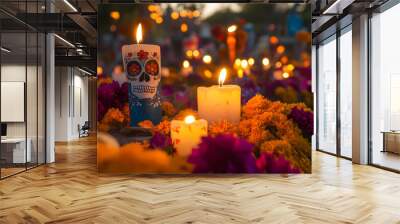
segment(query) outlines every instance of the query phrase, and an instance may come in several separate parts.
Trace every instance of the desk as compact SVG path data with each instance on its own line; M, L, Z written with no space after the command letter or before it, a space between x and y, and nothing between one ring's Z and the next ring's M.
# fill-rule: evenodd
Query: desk
M13 163L15 164L20 163L31 162L31 148L32 142L30 138L24 139L26 138L4 138L6 139L1 139L1 147L2 153L1 151L2 159L6 159L6 163ZM25 153L25 148L26 142L28 143L26 148L26 152Z
M390 152L400 154L400 131L385 131L380 133L384 134L383 135L383 151L381 152Z

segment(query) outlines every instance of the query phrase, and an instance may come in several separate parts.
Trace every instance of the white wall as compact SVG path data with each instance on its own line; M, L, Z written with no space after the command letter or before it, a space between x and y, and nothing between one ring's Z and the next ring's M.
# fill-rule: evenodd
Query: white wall
M57 141L67 141L79 138L78 125L83 125L85 121L88 121L88 78L81 72L75 68L69 67L56 67L56 80L55 87L56 85L55 98L55 139Z
M44 115L44 79L43 81L44 75L42 72L42 67L30 66L25 67L25 64L3 64L1 67L1 82L24 82L26 85L26 107L22 108L24 114L26 109L27 120L23 122L6 122L7 126L7 138L25 138L26 135L29 140L32 155L32 161L35 162L37 157L40 163L44 163L44 152L45 148L44 135L45 133L44 128L45 124ZM1 108L1 110L8 110L11 108ZM36 153L40 153L38 157ZM1 97L7 97L6 95Z

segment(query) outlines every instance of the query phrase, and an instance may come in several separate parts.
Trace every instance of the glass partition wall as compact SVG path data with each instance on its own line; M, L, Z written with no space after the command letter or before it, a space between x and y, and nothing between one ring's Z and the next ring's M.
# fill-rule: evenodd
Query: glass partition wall
M352 38L351 25L341 31L340 40L339 58L340 70L340 85L339 89L340 99L340 105L339 109L340 113L339 118L340 116L340 155L348 158L352 158Z
M352 64L352 38L351 25L350 25L318 44L316 56L317 78L317 150L346 158L351 160L352 154Z
M0 96L0 112L1 133L0 156L0 178L2 179L15 174L45 163L45 49L45 35L1 10L0 15L0 45L1 49L0 64ZM33 3L26 4L26 1L20 1L17 6L25 12L37 12L34 10L39 10L38 0Z
M336 154L337 147L337 143L336 106L336 100L337 91L336 82L337 78L336 69L336 36L332 36L320 44L318 48L318 94L318 134L318 149L329 153Z
M400 51L400 47L399 43L400 37L400 31L397 27L400 20L400 4L398 4L382 12L373 15L371 19L371 29L370 33L371 37L371 49L370 100L370 139L372 144L370 146L370 163L382 167L398 171L400 171L400 101L398 96L400 95L400 69L398 55Z

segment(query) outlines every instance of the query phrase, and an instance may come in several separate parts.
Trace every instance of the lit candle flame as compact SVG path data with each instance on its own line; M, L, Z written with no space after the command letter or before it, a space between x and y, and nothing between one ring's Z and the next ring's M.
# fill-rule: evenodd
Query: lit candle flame
M189 115L184 118L184 122L187 124L191 124L195 122L195 117L193 115Z
M137 44L139 44L142 40L142 26L140 22L139 24L136 31L136 36Z
M227 72L226 68L223 68L220 72L218 82L221 87L222 87L223 84L226 78Z

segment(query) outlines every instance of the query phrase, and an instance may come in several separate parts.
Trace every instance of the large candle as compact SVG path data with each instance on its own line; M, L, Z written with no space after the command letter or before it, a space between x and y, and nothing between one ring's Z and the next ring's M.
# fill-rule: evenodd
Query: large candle
M207 121L203 119L196 120L194 116L190 115L183 120L171 120L171 138L174 146L179 156L189 156L194 148L200 143L202 137L207 135Z
M226 69L222 69L220 73L219 80L219 85L215 85L210 87L198 87L197 92L198 113L201 118L205 119L209 122L213 122L217 121L226 120L233 123L237 123L240 121L241 105L241 88L236 85L222 85L226 77Z
M129 92L128 90L131 122L131 126L137 126L138 123L144 120L151 120L154 124L158 124L161 119L161 107L160 98L158 92L158 88L161 77L160 73L161 67L161 63L160 46L157 45L141 44L142 38L142 27L139 23L136 33L137 44L125 45L122 48L122 52L124 68L127 74L129 85Z

